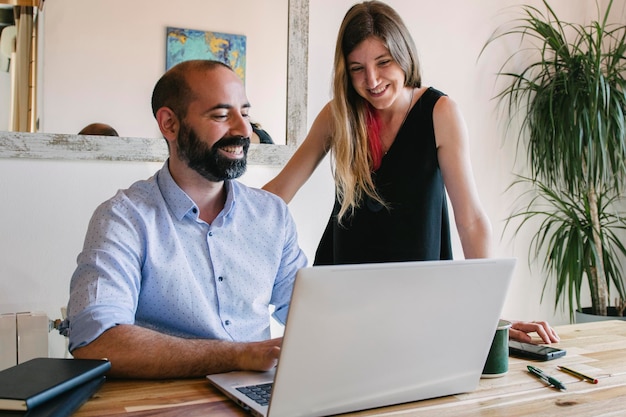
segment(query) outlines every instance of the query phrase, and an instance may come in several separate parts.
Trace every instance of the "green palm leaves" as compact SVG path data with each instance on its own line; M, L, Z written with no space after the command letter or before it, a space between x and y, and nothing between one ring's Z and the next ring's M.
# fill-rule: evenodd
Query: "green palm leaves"
M497 77L506 79L506 85L497 96L508 112L512 121L519 116L521 124L517 137L519 149L524 151L530 174L518 177L514 185L524 183L531 186L531 198L507 220L521 219L520 227L531 224L538 225L530 250L537 257L545 257L542 265L545 272L556 280L556 306L560 301L568 304L571 319L576 307L581 307L580 292L586 277L592 296L592 306L595 314L605 315L610 288L614 288L622 300L626 299L620 260L626 257L626 251L619 238L620 231L626 230L624 213L620 210L626 175L626 26L608 24L608 17L613 1L609 1L601 21L594 21L587 25L563 22L545 0L546 14L534 7L522 5L523 17L514 20L508 28L500 28L487 42L485 47L501 38L518 37L522 45L501 67ZM517 54L531 55L531 59L521 59Z

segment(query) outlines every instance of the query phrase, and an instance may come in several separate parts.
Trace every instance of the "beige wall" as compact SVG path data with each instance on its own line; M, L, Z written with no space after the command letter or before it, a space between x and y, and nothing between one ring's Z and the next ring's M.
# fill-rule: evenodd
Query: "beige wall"
M494 75L503 59L516 45L503 45L490 51L477 63L477 56L492 30L507 16L501 11L508 6L522 3L514 0L440 0L436 1L388 0L401 12L414 35L424 69L424 82L447 93L458 102L465 116L470 134L473 165L481 198L492 221L497 244L496 255L504 257L517 256L519 261L503 314L505 318L546 319L558 324L568 321L560 312L553 314L552 295L549 291L544 302L539 303L543 280L539 270L527 266L527 240L522 236L512 243L509 234L499 241L503 229L503 219L509 214L514 196L504 192L511 180L513 161L511 145L503 144L501 121L491 98L494 94ZM96 205L133 181L151 175L161 164L109 162L2 160L0 164L0 193L3 197L0 207L0 313L21 310L44 310L53 318L59 316L59 307L66 302L69 279L82 243L87 222ZM329 98L331 66L336 33L341 19L353 0L310 0L309 106L308 125ZM311 259L331 208L333 191L329 165L326 159L290 205L298 226L301 244ZM553 5L565 20L596 12L592 0L551 0ZM252 166L242 179L249 185L260 186L277 173L277 168ZM53 355L62 355L63 348L58 336L51 335ZM145 68L146 76L154 82L161 68ZM616 0L616 8L624 15L626 0ZM143 102L134 105L148 107L148 91ZM254 24L268 26L270 22L260 21ZM102 81L102 90L106 91L106 76ZM64 100L49 105L64 106ZM132 25L126 25L128 33L132 33ZM457 245L456 256L462 257Z
M287 26L288 0L231 0L227 2L199 0L132 0L54 0L44 6L43 86L42 91L41 131L48 133L76 133L84 126L95 121L102 121L113 125L121 136L138 137L160 137L150 109L150 95L155 82L165 70L166 27L172 27L226 33L246 36L246 85L252 106L251 115L284 144L286 104Z

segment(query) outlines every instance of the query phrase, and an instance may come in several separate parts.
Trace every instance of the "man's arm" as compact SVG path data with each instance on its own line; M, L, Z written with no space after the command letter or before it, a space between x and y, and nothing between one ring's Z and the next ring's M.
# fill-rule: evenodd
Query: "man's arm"
M108 375L113 377L136 378L146 379L200 377L210 374L235 370L249 370L266 371L276 366L280 352L281 339L245 343L203 339L186 339L167 335L148 329L133 325L118 325L101 334L97 339L83 347L75 349L72 353L75 358L109 359L112 366Z

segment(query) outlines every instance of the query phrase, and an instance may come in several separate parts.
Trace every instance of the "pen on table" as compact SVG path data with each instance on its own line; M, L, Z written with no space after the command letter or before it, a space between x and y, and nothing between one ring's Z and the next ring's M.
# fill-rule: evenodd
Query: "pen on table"
M565 385L555 378L550 376L546 374L540 369L530 365L527 366L530 373L535 376L558 389L562 390L566 389Z
M599 382L598 379L594 378L572 369L564 366L557 366L557 370L558 369L564 372L582 379L594 384L596 384Z

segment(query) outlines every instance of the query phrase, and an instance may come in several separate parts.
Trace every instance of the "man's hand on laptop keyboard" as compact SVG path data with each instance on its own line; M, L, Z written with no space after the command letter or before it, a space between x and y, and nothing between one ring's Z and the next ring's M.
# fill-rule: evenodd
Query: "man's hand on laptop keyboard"
M239 367L242 370L265 371L272 369L277 365L282 342L282 338L277 338L264 341L249 343L241 343L242 349L237 352Z

